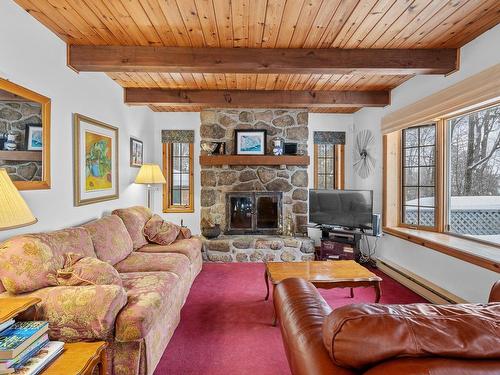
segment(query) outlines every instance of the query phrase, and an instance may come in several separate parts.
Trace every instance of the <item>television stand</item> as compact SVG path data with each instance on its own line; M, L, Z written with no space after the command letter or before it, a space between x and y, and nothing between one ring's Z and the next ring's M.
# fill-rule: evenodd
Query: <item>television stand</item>
M360 241L364 235L370 235L360 230L328 227L322 226L321 228L322 234L320 250L316 254L316 260L348 260L352 259L361 264L361 258ZM374 266L374 262L369 261L370 265Z

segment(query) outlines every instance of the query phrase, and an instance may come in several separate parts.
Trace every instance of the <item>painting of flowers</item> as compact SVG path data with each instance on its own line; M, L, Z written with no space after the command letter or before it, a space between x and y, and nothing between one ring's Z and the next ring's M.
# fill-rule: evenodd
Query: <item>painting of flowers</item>
M111 153L112 147L112 138L90 132L85 132L86 166L86 191L91 191L109 189L112 187L112 179L111 181L112 171Z
M79 114L74 114L74 202L75 206L79 206L119 198L118 154L118 128Z

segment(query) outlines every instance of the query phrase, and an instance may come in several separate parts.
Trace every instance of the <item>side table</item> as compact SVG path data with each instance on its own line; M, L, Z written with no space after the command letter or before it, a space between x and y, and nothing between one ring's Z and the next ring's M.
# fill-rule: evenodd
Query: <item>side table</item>
M63 353L46 367L41 373L43 375L92 375L96 366L99 370L99 375L104 375L108 372L107 363L105 359L105 349L108 343L101 341L98 342L87 342L65 343Z

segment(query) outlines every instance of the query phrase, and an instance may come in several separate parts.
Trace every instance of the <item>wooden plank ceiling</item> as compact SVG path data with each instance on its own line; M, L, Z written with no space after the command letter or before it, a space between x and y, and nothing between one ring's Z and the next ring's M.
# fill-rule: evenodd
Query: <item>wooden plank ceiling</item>
M245 48L342 48L346 49L369 48L382 49L458 48L500 22L500 1L494 0L239 0L14 0L21 6L70 45L104 45ZM412 77L411 75L357 74L273 74L112 72L107 74L124 88L159 88L197 90L356 90L368 91L390 90ZM154 104L149 107L156 111L199 110L203 107L169 106ZM360 109L356 107L312 108L312 111L349 113Z

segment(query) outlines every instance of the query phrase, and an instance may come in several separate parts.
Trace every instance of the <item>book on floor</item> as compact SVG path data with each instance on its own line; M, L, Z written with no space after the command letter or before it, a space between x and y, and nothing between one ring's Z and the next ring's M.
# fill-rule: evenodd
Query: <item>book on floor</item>
M64 342L53 341L49 341L49 343L45 346L23 366L20 368L15 370L13 374L18 375L34 375L38 374L52 361L58 356L62 353L64 346Z
M17 356L31 344L41 336L48 331L48 323L43 321L27 321L25 322L16 322L8 328L0 333L0 360L11 359L15 358Z
M1 332L8 328L13 324L15 323L15 321L13 318L2 323L0 323L0 332Z
M0 374L4 374L2 371L13 370L22 366L33 356L42 348L49 342L48 334L45 334L36 340L27 348L16 357L12 359L8 360L0 360ZM5 372L6 373L10 372Z

